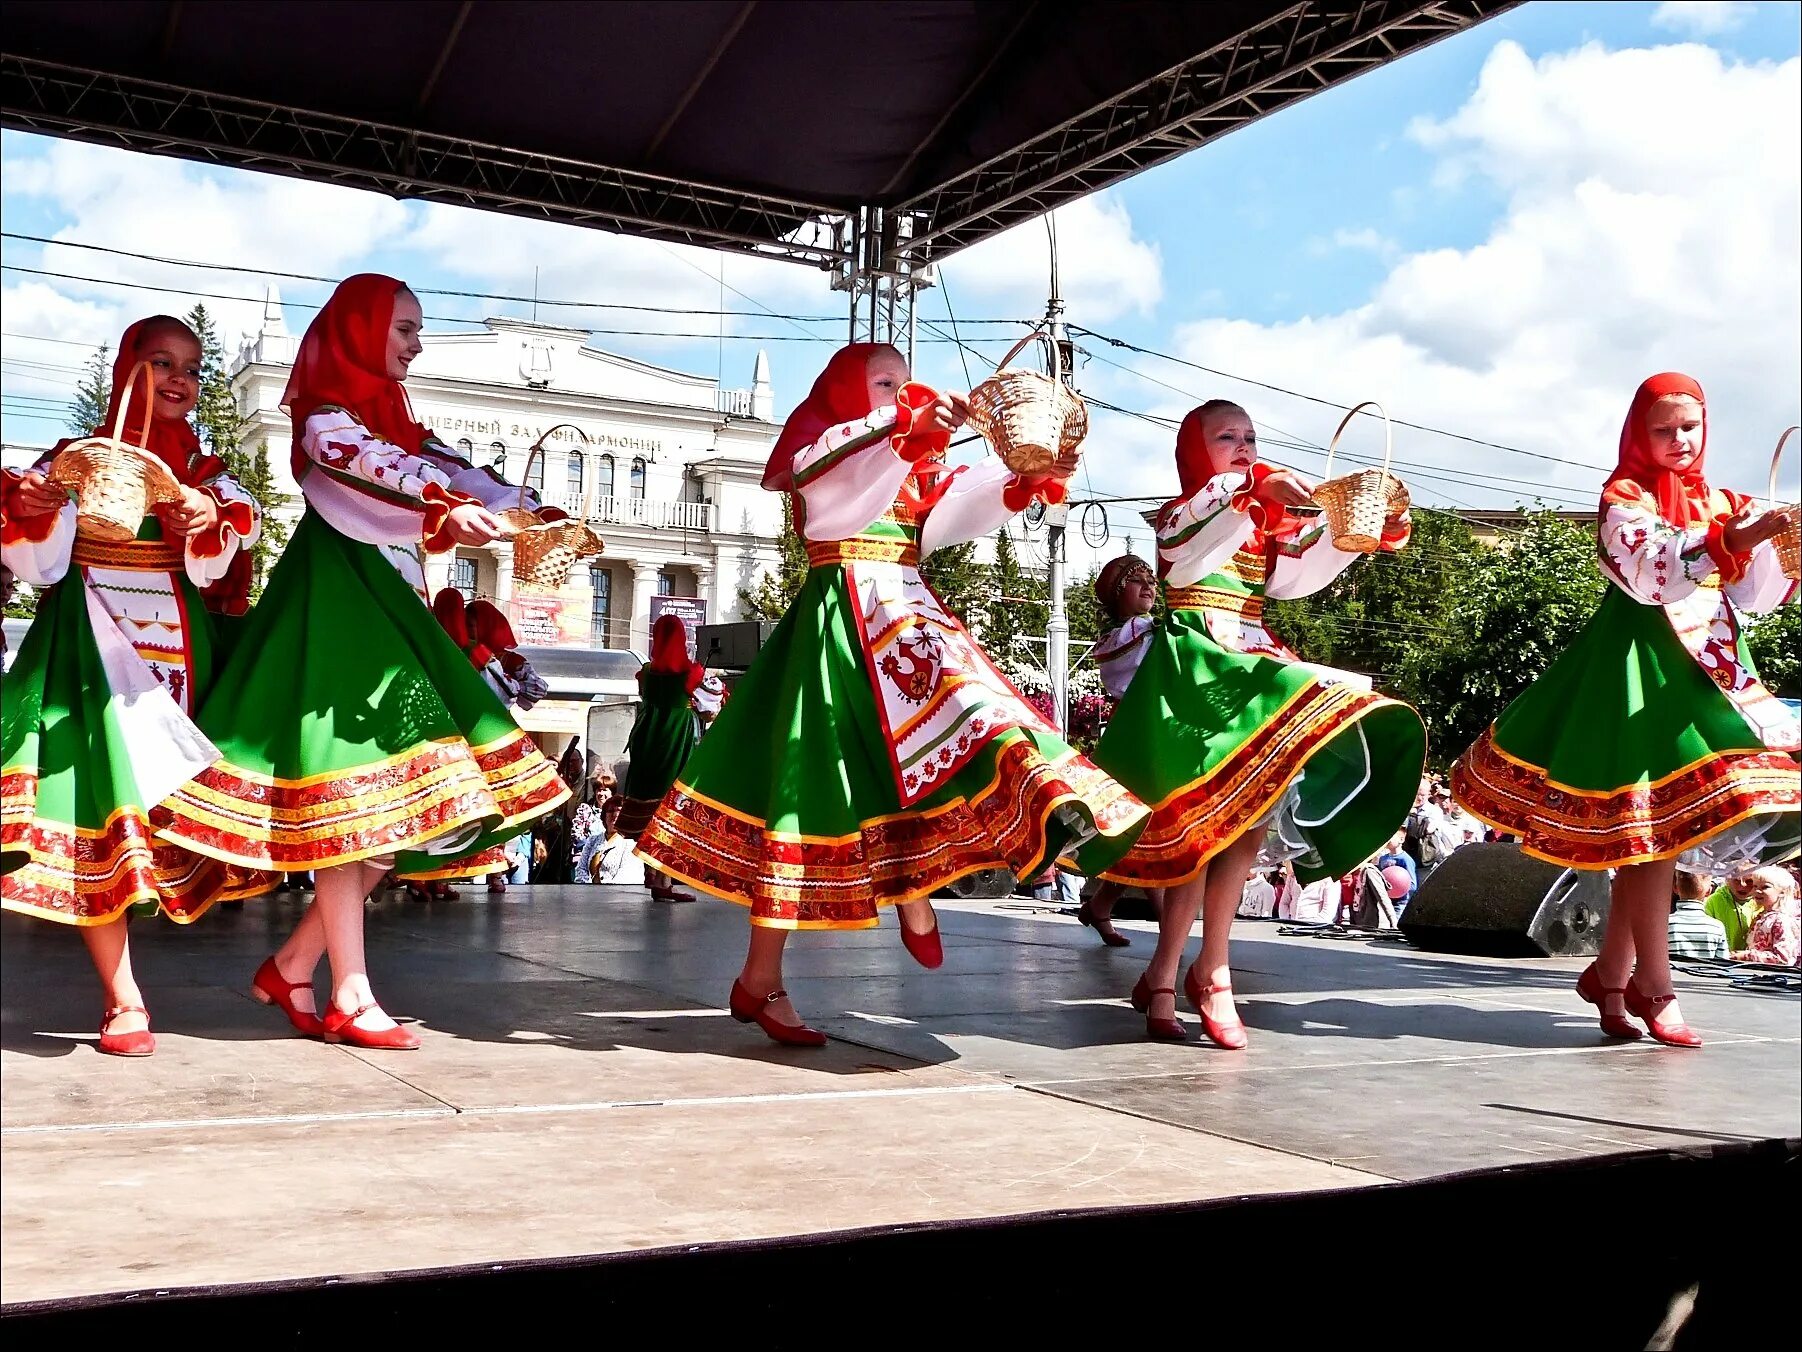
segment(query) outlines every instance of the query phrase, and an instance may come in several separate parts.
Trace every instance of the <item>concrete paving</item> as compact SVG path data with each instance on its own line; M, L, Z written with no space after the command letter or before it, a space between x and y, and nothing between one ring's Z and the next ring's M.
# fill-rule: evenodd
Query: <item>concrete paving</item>
M1500 961L1419 953L1394 941L1290 935L1271 922L1238 922L1234 979L1252 1042L1247 1053L1148 1042L1124 998L1152 946L1149 925L1125 923L1135 946L1111 951L1054 907L941 901L947 961L936 973L913 965L889 920L880 931L794 936L786 974L798 1006L833 1039L820 1051L779 1049L721 1008L743 953L744 912L726 904L656 905L639 889L570 886L369 907L370 968L384 1005L425 1037L417 1053L365 1052L298 1038L246 993L249 976L297 918L300 898L269 897L189 927L135 922L132 946L159 1040L152 1059L100 1057L92 1046L101 999L76 934L7 914L0 933L0 1302L594 1253L913 1222L1376 1184L1467 1169L1694 1142L1802 1136L1802 1001L1792 992L1684 977L1684 1009L1711 1044L1700 1053L1605 1042L1571 989L1580 961Z

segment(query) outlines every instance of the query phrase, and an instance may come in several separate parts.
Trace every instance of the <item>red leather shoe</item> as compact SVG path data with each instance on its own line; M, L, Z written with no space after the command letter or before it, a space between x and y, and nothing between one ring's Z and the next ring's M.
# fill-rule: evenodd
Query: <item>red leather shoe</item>
M1638 1040L1643 1034L1623 1016L1608 1013L1605 1008L1606 996L1621 995L1626 1002L1626 988L1606 988L1601 986L1593 961L1580 975L1576 984L1576 992L1581 999L1597 1008L1601 1029L1606 1036L1626 1040Z
M649 889L652 899L657 902L666 903L690 903L696 901L696 897L692 894L675 888L653 888Z
M422 1044L420 1038L410 1030L400 1026L374 1032L363 1030L355 1026L355 1020L370 1011L379 1009L379 1005L373 1000L348 1013L333 1006L324 1016L322 1026L323 1039L329 1043L345 1043L362 1048L382 1050L414 1050Z
M1151 1000L1156 996L1167 994L1174 998L1175 988L1150 989L1146 984L1146 977L1143 973L1136 982L1129 998L1133 1008L1146 1015L1146 1035L1148 1039L1181 1042L1190 1040L1186 1029L1177 1019L1154 1017L1149 1012Z
M1677 999L1675 993L1654 997L1644 997L1630 977L1623 996L1626 1009L1644 1021L1653 1039L1665 1045L1689 1048L1700 1048L1704 1042L1687 1024L1661 1025L1655 1021L1656 1014L1665 1005Z
M148 1019L148 1012L144 1007L135 1005L120 1005L106 1011L100 1024L98 1046L99 1052L110 1055L131 1057L148 1056L155 1051L155 1040L148 1028L127 1033L111 1034L106 1031L111 1022L118 1016L129 1013L141 1013Z
M1195 974L1195 969L1193 965L1184 974L1184 993L1200 1015L1207 1038L1224 1050L1243 1050L1249 1044L1245 1026L1242 1021L1218 1022L1205 1012L1205 1001L1211 994L1222 992L1231 993L1230 985L1201 985Z
M905 948L922 967L935 970L942 965L944 956L940 929L935 921L933 929L924 934L916 934L908 929L905 923L900 923L901 938Z
M323 1030L318 1014L296 1009L291 995L298 989L313 989L310 981L288 982L281 975L271 955L261 966L253 978L251 993L259 1002L281 1008L294 1028L305 1036L320 1037Z
M790 1025L779 1022L769 1012L770 1006L787 995L785 990L777 989L762 997L755 996L735 979L729 999L729 1011L735 1020L742 1023L756 1023L770 1039L782 1045L801 1047L822 1047L829 1041L824 1034L806 1025Z
M1109 917L1097 917L1090 908L1089 904L1085 902L1079 905L1076 914L1080 923L1094 929L1103 942L1110 947L1124 947L1130 945L1130 939L1116 930Z

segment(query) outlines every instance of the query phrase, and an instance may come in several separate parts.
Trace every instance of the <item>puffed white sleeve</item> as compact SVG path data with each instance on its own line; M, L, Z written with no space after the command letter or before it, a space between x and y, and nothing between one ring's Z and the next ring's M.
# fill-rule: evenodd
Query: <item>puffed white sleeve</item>
M1604 574L1618 587L1641 604L1663 606L1686 598L1717 572L1730 587L1748 572L1744 558L1728 552L1720 540L1724 519L1681 529L1665 521L1647 499L1630 503L1609 502L1599 528L1600 558Z
M21 514L17 495L24 479L23 471L6 470L0 473L0 559L18 579L34 587L45 587L60 581L68 569L76 531L76 506L72 500L52 511L27 515Z
M477 501L451 487L448 476L428 458L412 454L368 431L349 412L324 408L307 417L301 447L311 464L300 485L309 505L344 536L371 544L424 544L429 551L440 552L454 546L446 527L451 509Z
M1148 649L1154 623L1150 615L1132 616L1123 624L1102 635L1089 654L1096 662L1104 685L1112 698L1119 699L1125 694Z
M1190 586L1218 570L1252 535L1256 525L1252 511L1251 476L1235 472L1215 476L1191 497L1168 504L1157 518L1158 548L1165 579L1172 587Z
M921 529L920 551L923 558L939 548L959 544L991 534L1005 524L1016 513L1003 502L1003 491L1017 477L999 460L991 459L951 470L949 484L928 513Z
M896 448L897 409L891 405L873 411L862 419L829 427L815 443L797 454L792 467L795 490L804 502L807 538L824 541L845 539L863 532L889 509L913 465Z
M471 498L493 513L520 507L521 486L510 482L492 468L477 466L457 454L435 436L422 445L419 457L445 474L450 489ZM525 490L524 509L535 513L542 509L539 492L527 486Z
M218 513L218 522L212 527L188 537L184 549L186 572L196 587L204 588L224 578L239 551L251 547L261 535L262 508L228 472L222 471L195 486L214 500Z
M1784 573L1774 542L1767 541L1755 547L1746 559L1744 572L1739 578L1725 582L1724 592L1738 609L1748 614L1766 614L1791 601L1797 594L1799 583Z

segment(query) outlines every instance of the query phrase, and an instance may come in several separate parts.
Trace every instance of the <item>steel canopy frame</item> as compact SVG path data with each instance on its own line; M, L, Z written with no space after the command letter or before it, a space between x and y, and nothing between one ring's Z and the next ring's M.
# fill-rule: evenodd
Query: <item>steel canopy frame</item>
M676 242L782 258L837 272L838 285L856 295L865 280L881 276L911 291L932 263L1032 217L1142 171L1338 83L1514 7L1521 0L1313 0L1278 8L1230 39L985 162L904 199L854 205L801 200L661 175L47 61L0 52L0 126L341 184L400 197L468 206Z

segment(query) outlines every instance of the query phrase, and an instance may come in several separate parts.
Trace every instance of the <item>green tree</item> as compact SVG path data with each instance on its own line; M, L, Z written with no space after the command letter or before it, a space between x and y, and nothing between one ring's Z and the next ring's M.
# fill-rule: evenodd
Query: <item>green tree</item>
M785 495L783 507L783 528L778 542L779 562L776 572L766 572L753 588L740 588L738 597L742 614L751 619L774 622L784 615L798 593L809 569L805 545L795 528L792 495Z
M1410 543L1398 553L1374 555L1350 568L1325 589L1311 596L1269 604L1270 628L1304 658L1367 674L1386 688L1393 689L1413 649L1435 637L1453 600L1463 592L1491 552L1477 543L1465 521L1446 512L1416 512Z
M1435 629L1420 633L1404 653L1395 692L1416 704L1427 721L1434 763L1447 764L1461 754L1502 710L1564 651L1592 616L1607 586L1596 567L1596 543L1590 528L1561 521L1552 511L1528 515L1524 529L1503 547L1482 552L1475 567L1453 591Z
M262 530L257 542L252 546L253 570L251 597L253 601L261 594L269 573L285 548L289 538L288 525L271 510L281 496L273 477L267 440L263 438L241 473L236 476L240 485L262 508Z
M1802 607L1787 603L1771 614L1753 620L1747 625L1745 634L1747 647L1763 681L1774 694L1785 698L1802 699Z
M980 630L982 612L986 607L989 591L985 570L976 560L976 541L969 541L962 544L938 549L921 562L920 574L950 612L968 627L976 619L975 629Z
M242 446L245 421L239 413L237 400L225 365L223 347L215 325L203 304L197 303L185 319L200 341L202 352L200 388L194 412L194 421L202 443L211 454L223 461L242 485L251 472L251 463ZM271 504L257 496L266 512Z
M70 404L67 428L75 436L86 436L105 421L110 403L111 385L111 364L108 347L103 344L89 360L78 382L76 392Z
M990 656L998 661L1027 656L1025 647L1018 642L1022 635L1043 635L1048 616L1046 580L1022 566L1010 534L1004 528L996 533L994 561L988 571L988 597L979 608L981 640Z

